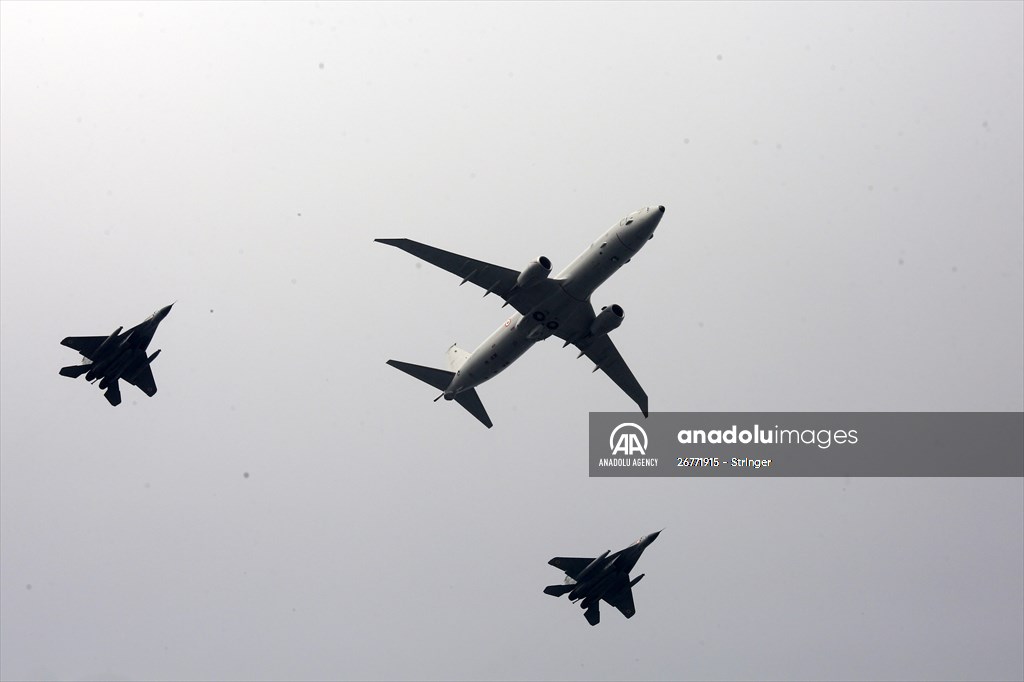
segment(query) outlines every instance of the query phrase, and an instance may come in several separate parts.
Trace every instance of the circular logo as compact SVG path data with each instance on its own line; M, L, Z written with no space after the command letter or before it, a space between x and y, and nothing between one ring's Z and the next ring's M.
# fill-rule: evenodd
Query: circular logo
M616 427L611 433L609 441L609 448L613 454L638 455L645 455L648 444L648 438L644 429L636 423L623 423Z

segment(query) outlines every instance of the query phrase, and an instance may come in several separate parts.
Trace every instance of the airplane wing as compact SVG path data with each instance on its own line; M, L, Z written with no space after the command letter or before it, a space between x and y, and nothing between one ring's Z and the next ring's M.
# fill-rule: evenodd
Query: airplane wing
M602 598L612 606L620 611L627 619L632 617L635 613L635 607L633 599L631 587L627 584L624 589L612 595L604 595Z
M147 363L130 378L121 377L126 381L142 390L147 396L152 397L157 392L157 388L153 374L150 366Z
M540 302L542 293L548 291L546 287L531 286L520 290L516 285L520 272L453 253L412 240L404 239L375 239L376 242L394 246L462 278L462 284L470 282L486 290L485 296L490 293L495 293L523 314L527 314Z
M578 576L588 565L594 561L594 558L556 557L547 562L551 565L563 571L571 578L575 580Z
M607 334L603 334L596 337L586 337L574 343L590 360L610 378L632 399L637 403L645 417L649 415L648 406L648 396L641 386Z
M89 359L93 359L92 356L107 337L105 336L91 336L87 337L67 337L61 341L61 345L71 348L77 351L82 355Z

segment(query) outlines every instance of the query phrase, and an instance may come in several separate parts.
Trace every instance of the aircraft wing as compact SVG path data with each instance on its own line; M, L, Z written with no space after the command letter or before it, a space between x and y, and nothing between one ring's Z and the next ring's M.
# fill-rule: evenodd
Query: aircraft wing
M547 562L551 565L563 571L571 578L575 580L579 575L588 565L594 561L594 558L556 557Z
M90 336L88 337L67 337L61 341L61 345L71 348L77 351L82 355L89 359L93 359L93 355L100 346L108 337L104 336Z
M490 293L495 293L523 314L527 314L539 303L542 293L546 288L533 286L520 290L516 285L520 272L453 253L412 240L404 239L375 239L376 242L394 246L462 278L462 284L470 282L486 290L485 296Z
M646 418L648 414L648 396L641 386L607 334L603 334L596 337L585 337L574 344L632 399L637 403Z
M147 363L130 378L121 377L126 381L142 390L147 396L152 397L157 392L157 388L153 374L150 366Z
M611 595L606 594L602 598L612 606L620 611L627 619L632 617L635 613L635 607L633 599L631 587L627 584L624 589Z

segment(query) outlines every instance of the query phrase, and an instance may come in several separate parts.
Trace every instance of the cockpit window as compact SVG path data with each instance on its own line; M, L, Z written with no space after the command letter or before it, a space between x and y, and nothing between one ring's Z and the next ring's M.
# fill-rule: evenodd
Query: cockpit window
M633 220L634 219L630 218L626 220L625 225L629 225L632 224Z

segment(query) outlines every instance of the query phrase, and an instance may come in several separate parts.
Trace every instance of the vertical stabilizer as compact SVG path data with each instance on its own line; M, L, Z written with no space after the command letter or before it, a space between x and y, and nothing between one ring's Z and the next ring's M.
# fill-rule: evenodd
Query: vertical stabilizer
M113 406L118 406L121 402L121 396L118 382L115 378L106 390L105 394L104 394L109 403Z
M457 372L463 366L470 356L470 353L460 348L455 343L447 350L447 362L449 370L453 372Z

